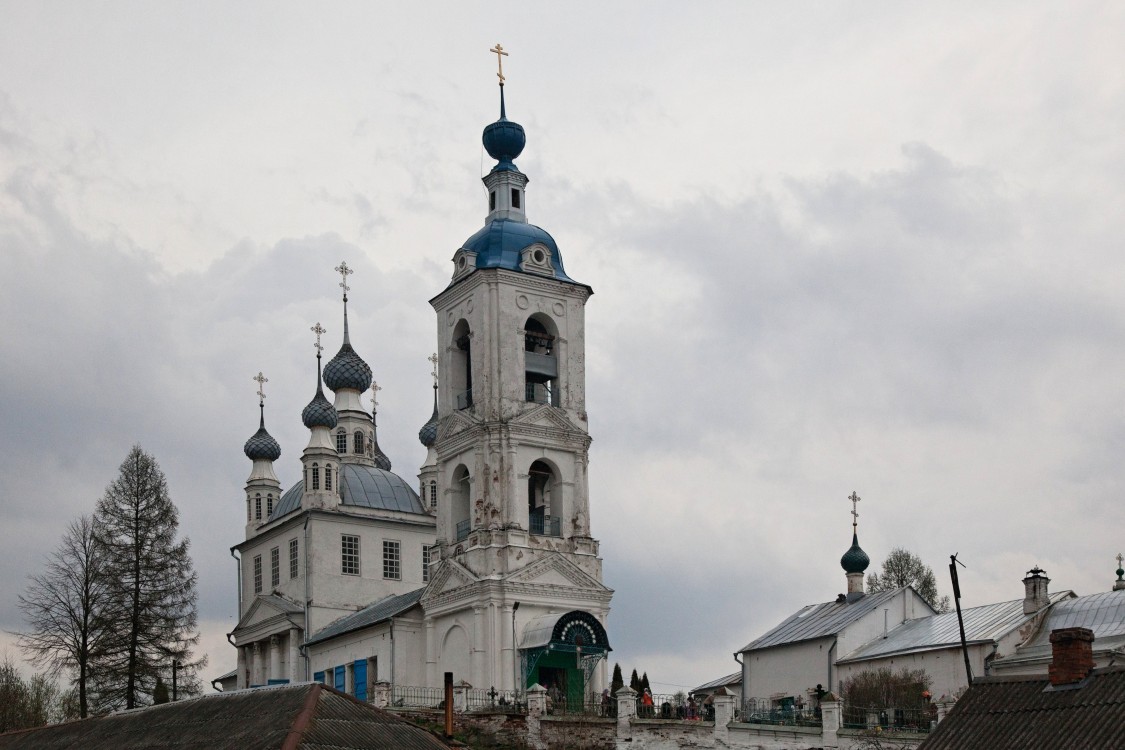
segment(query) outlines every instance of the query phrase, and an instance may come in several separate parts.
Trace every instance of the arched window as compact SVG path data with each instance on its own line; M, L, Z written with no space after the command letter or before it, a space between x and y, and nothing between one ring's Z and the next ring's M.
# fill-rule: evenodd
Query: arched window
M261 520L262 516L262 504L260 492L255 495L255 512L254 514L255 520Z
M459 541L467 537L471 528L470 510L471 480L468 470L464 465L460 465L454 470L452 487L453 495L451 508L452 512L451 518L455 532L455 539Z
M320 490L320 472L318 464L314 463L311 468L312 480L312 490Z
M368 455L374 455L375 436L373 431L369 431L368 434L367 447L366 445Z
M252 499L248 494L247 499L247 524L253 519L252 512Z
M347 452L347 436L345 431L342 429L336 433L336 449L338 453L342 455Z
M556 507L556 500L553 496L556 483L553 471L549 465L543 461L535 461L529 469L527 491L529 522L529 533L550 536L561 536L561 515Z
M353 450L354 454L364 454L364 435L362 431L358 430L354 433Z
M330 492L333 488L332 479L332 468L330 465L325 467L325 489Z
M437 485L436 480L431 480L429 484L429 507L432 509L436 508L437 504Z
M453 401L456 409L466 409L473 405L472 390L471 333L468 322L463 319L454 326L451 357L450 385L453 390Z
M525 324L524 354L525 360L525 397L528 402L546 403L555 406L560 406L559 370L556 352L557 329L551 319L544 315L538 313L528 318Z
M272 515L273 509L273 498L272 494L267 494L266 516L267 518Z

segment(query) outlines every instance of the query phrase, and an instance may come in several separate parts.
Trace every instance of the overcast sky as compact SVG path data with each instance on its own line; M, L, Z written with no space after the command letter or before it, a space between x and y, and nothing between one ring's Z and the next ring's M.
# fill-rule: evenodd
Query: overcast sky
M965 606L1021 598L1024 571L1042 565L1056 590L1108 591L1124 539L1120 512L1125 486L1125 5L1119 2L611 3L60 3L0 0L0 513L0 631L22 626L15 598L74 516L90 512L134 442L154 454L165 471L195 560L208 680L235 666L224 636L236 623L235 563L227 550L243 538L244 441L257 429L256 372L268 375L267 424L284 451L276 469L285 488L296 480L307 435L298 415L315 388L310 324L323 322L331 354L342 331L334 265L351 264L351 337L382 386L379 443L412 485L424 453L415 435L430 413L429 356L437 344L430 299L448 283L453 252L483 224L481 129L497 117L494 43L506 47L508 114L527 128L528 217L556 237L570 276L595 288L586 313L592 524L614 599L608 628L616 662L648 673L658 692L672 692L736 670L730 654L805 604L833 599L846 585L838 560L850 544L849 493L860 494L859 540L876 565L897 544L923 556L948 594L947 555L960 552Z

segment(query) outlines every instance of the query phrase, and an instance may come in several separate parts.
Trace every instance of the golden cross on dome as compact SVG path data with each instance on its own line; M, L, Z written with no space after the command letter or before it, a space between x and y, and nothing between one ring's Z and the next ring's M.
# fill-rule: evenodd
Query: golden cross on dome
M382 387L378 386L377 382L373 380L371 385L372 397L372 404L373 414L376 410L378 405L377 396L378 391L382 390Z
M853 510L850 512L853 516L853 529L856 529L858 519L857 504L861 499L854 490L853 493L847 498L853 503Z
M320 343L322 334L327 332L318 321L310 330L316 334L316 342L314 346L318 352L318 358L323 350L321 343Z
M508 56L508 52L504 51L501 45L497 43L494 48L490 49L491 52L497 55L498 65L498 75L500 86L504 86L505 77L502 71L502 56Z
M426 359L432 363L432 370L431 374L433 378L434 382L434 387L436 388L438 384L438 374L437 370L438 366L438 356L436 352Z
M343 290L345 302L347 298L347 293L351 288L346 284L347 276L355 272L347 266L342 260L341 264L334 269L338 273L342 275L342 280L339 285Z
M265 394L264 393L264 383L268 382L268 378L265 377L261 371L251 379L258 383L259 387L257 394L260 398L260 405L264 403Z

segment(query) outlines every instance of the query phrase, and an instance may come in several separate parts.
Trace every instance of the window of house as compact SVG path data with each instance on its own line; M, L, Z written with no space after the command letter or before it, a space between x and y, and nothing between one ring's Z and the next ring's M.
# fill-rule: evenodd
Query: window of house
M312 490L320 490L320 471L318 465L314 463L311 470L312 478Z
M430 565L431 545L422 545L422 578L423 582L429 582L430 578Z
M336 449L339 454L345 454L347 451L347 437L345 432L341 430L336 435Z
M280 583L280 552L279 547L273 547L270 552L271 564L271 587L277 587Z
M291 579L297 578L299 574L299 542L298 538L292 538L289 543L289 574Z
M262 593L262 564L261 555L256 555L253 559L254 591L256 595Z
M360 541L359 536L344 534L341 537L342 543L341 572L345 575L360 575Z
M331 492L332 488L332 470L331 466L325 466L325 489Z
M401 579L400 550L400 541L383 540L383 577L387 579L392 579L397 580Z
M254 514L255 520L261 520L262 516L262 506L261 497L260 493L255 495L255 512Z
M353 442L354 452L361 455L364 451L364 436L362 431L355 431Z

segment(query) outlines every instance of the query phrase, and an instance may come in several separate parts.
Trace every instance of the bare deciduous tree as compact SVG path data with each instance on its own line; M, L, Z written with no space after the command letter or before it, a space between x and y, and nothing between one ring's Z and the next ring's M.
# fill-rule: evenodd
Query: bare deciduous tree
M79 717L86 718L89 712L89 691L92 671L107 636L103 616L106 600L106 584L101 551L96 541L94 520L89 516L81 516L69 525L57 550L49 556L43 572L32 576L24 594L18 598L29 629L19 635L19 644L30 656L31 660L53 677L64 671L69 673L77 690Z
M948 596L938 596L935 576L931 568L923 563L921 559L904 548L895 547L882 563L882 574L874 572L867 575L867 592L874 593L909 586L913 587L917 593L939 613L949 612L950 608L950 600Z

